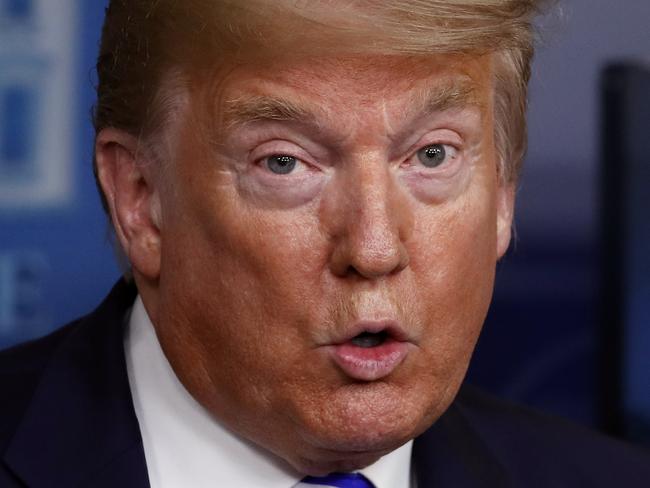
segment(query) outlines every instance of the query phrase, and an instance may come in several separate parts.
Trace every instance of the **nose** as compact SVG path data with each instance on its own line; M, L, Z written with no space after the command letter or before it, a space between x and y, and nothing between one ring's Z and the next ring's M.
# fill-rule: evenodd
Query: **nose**
M366 162L352 166L337 176L327 218L333 245L330 260L331 271L339 277L355 275L368 279L376 279L398 273L409 265L409 256L406 244L410 236L413 225L413 217L408 198L400 188L388 165L384 162Z

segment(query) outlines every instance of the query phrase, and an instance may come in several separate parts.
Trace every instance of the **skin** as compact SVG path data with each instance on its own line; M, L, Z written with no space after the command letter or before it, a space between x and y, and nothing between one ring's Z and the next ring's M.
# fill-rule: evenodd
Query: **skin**
M459 389L491 298L496 263L509 245L514 191L498 182L494 138L492 68L490 55L477 58L437 55L426 60L401 57L328 58L239 67L181 97L178 113L165 135L170 154L163 167L149 160L132 135L108 128L98 135L96 147L100 180L108 200L117 235L132 264L135 279L166 356L187 390L223 424L283 459L301 472L316 475L364 467L425 430L446 410ZM373 381L358 381L349 377L332 361L331 348L361 320L395 320L408 339L408 356L389 376ZM263 120L236 124L220 115L231 100L242 101L269 96L290 100L310 115L310 120ZM435 113L423 112L415 94L455 80L472 81L474 103ZM431 144L444 144L449 156L442 165L430 169L421 164L417 151ZM264 158L283 153L303 160L288 176L271 173Z

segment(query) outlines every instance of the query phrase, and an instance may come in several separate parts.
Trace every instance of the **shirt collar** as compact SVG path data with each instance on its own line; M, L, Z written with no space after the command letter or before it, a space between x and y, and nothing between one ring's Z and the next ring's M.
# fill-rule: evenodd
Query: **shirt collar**
M302 475L271 454L227 430L190 395L175 375L160 346L153 326L139 296L133 307L125 335L125 348L128 376L137 418L140 426L149 476L152 488L161 488L182 486L205 487L223 486L281 488L290 488L300 481ZM412 440L361 471L378 488L409 488Z

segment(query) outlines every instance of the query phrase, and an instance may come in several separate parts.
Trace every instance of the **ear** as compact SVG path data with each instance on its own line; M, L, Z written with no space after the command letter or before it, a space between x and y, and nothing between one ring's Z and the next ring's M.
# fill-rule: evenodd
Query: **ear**
M101 130L96 139L95 149L98 180L104 192L117 238L133 269L134 273L138 273L150 280L157 280L160 273L161 243L160 228L161 219L160 202L151 168L152 164L141 155L138 150L139 144L137 138L121 130L108 128Z
M497 191L497 258L499 259L504 255L508 248L510 243L512 231L514 209L515 193L515 186L511 183L505 183L498 186Z

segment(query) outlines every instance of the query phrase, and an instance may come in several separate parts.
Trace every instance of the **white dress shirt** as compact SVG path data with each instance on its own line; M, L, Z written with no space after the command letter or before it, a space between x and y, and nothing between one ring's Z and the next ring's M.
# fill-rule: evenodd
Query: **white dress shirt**
M152 488L218 488L222 487L245 488L293 488L303 476L276 457L228 431L217 421L187 392L174 373L158 342L154 329L139 296L132 310L125 336L125 351L128 374L135 410L142 436L149 477ZM377 488L410 488L411 441L361 471Z

